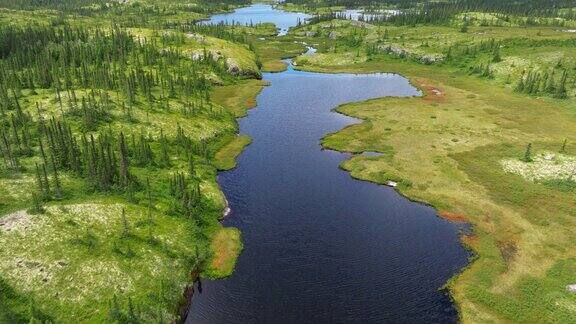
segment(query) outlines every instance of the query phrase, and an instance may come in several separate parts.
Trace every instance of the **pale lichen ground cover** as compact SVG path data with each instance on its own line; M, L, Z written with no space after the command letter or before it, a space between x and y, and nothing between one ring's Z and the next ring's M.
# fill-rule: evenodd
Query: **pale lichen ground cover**
M561 322L573 317L576 300L566 292L565 286L573 282L574 244L573 226L575 209L571 184L552 181L532 182L504 171L500 161L514 157L519 161L527 144L533 142L538 150L557 150L567 138L567 152L573 155L574 127L572 98L566 101L530 97L512 93L513 77L509 86L503 87L497 72L494 79L474 77L450 68L430 66L384 56L358 64L342 64L356 49L333 52L337 45L321 37L320 53L298 67L304 70L327 72L398 72L406 76L426 94L421 98L384 98L341 106L336 111L365 121L324 137L323 147L349 152L378 151L387 153L379 157L356 156L340 165L356 178L382 183L398 181L398 190L412 199L429 203L438 209L462 216L474 225L474 235L462 238L479 256L464 272L451 280L448 285L457 305L461 321L468 322ZM522 33L521 37L530 37L540 31L535 28L523 30L487 29L482 39L489 39L497 32L509 37ZM424 27L402 29L390 27L391 31L413 33L411 40L419 42L423 37L443 30ZM509 59L519 65L533 66L534 61L528 52L521 60ZM550 29L542 29L542 34L552 38L561 37ZM504 68L509 55L502 49L503 63L493 64ZM515 57L525 49L521 47L509 50ZM454 31L449 32L456 37L476 37Z
M546 152L542 152L534 157L532 162L528 162L517 159L505 159L500 162L504 170L509 173L517 174L530 181L564 180L571 181L576 181L576 157L571 156L558 153Z
M76 314L75 318L55 318L61 321L96 319L105 320L108 309L93 309L93 305L107 305L115 296L121 300L129 294L135 304L143 308L159 303L153 299L161 298L162 308L152 310L154 318L162 317L167 320L173 319L175 308L187 282L197 247L192 238L195 232L194 226L184 219L153 213L153 225L149 225L146 209L131 207L125 210L129 234L125 235L122 214L123 204L103 202L46 207L46 214L31 215L25 211L19 211L2 218L0 224L0 272L4 280L19 293L41 302L40 309L61 309L56 314Z

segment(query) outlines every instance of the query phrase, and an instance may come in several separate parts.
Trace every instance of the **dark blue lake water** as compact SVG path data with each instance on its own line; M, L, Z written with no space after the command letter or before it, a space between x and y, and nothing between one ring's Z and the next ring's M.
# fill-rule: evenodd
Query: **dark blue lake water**
M240 132L252 136L253 142L239 158L238 169L219 174L219 182L228 199L233 212L224 222L224 226L235 226L242 230L244 248L233 275L225 280L203 282L203 293L194 295L188 323L192 323L377 322L456 322L457 314L448 296L440 289L454 273L466 265L468 254L459 243L457 226L437 217L435 209L406 200L391 188L355 180L337 166L350 155L320 149L320 138L358 121L331 111L340 104L385 96L412 96L420 94L404 77L392 74L355 75L351 74L323 74L294 71L290 68L287 72L263 75L271 83L258 97L258 106L240 121Z
M235 24L248 25L262 23L274 23L277 27L279 31L279 35L285 35L290 27L298 26L298 22L303 22L312 16L304 13L288 12L275 9L272 5L266 4L255 4L251 6L237 9L233 12L211 16L209 20L203 21L204 24Z

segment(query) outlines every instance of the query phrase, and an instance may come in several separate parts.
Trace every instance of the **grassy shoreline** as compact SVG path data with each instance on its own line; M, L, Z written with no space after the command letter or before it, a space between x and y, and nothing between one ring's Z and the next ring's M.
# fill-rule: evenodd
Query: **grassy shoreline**
M363 121L322 138L322 147L345 152L381 152L381 156L354 155L339 166L357 179L382 184L393 180L400 195L436 208L440 217L474 225L474 234L462 236L462 242L476 254L473 261L446 284L464 322L571 322L576 316L576 295L566 291L576 272L575 198L576 170L569 170L575 160L576 96L576 42L572 35L573 19L560 26L550 19L515 16L505 18L481 13L457 14L445 25L378 25L321 18L317 23L295 27L287 36L275 37L273 25L194 27L192 23L213 13L230 11L246 2L180 4L162 0L125 1L90 5L84 0L33 6L9 0L0 13L2 44L0 90L0 279L0 322L55 321L177 321L195 276L222 278L230 275L243 248L239 229L223 227L220 222L228 203L216 180L218 171L233 169L251 138L238 134L238 120L256 105L256 96L267 83L259 79L262 72L283 72L287 65L280 60L303 53L303 41L319 48L317 55L296 57L297 69L327 73L363 73L388 72L402 74L423 93L423 97L377 99L340 106L336 111ZM316 10L324 13L344 8L319 6ZM284 5L287 10L301 10L309 7Z
M541 150L559 146L568 129L576 125L566 104L547 99L539 102L458 73L451 73L438 68L388 60L354 65L334 66L299 65L299 69L320 72L349 72L353 73L392 72L404 75L425 93L419 98L385 98L339 106L336 111L364 121L326 136L322 141L323 147L345 152L379 151L385 154L379 158L356 155L340 165L358 179L384 184L390 179L398 183L398 191L410 199L427 203L437 209L441 218L464 220L474 225L474 235L461 239L478 257L446 284L458 307L462 321L471 322L521 318L532 320L544 316L549 319L560 320L570 317L569 308L551 313L528 312L522 305L524 301L547 303L537 295L521 291L544 276L548 277L548 286L541 286L541 290L559 293L560 300L570 301L570 295L564 291L566 270L566 262L571 263L575 256L565 251L558 253L558 247L574 240L567 232L566 222L572 223L569 210L561 207L566 215L559 218L559 228L552 230L555 234L547 239L551 247L536 248L530 238L534 235L545 235L556 221L546 219L547 224L541 224L543 217L524 218L535 213L527 212L514 201L497 202L490 191L500 190L501 195L515 197L520 192L506 186L506 181L517 182L517 188L527 187L525 180L503 172L495 172L503 183L486 185L486 180L496 178L487 172L470 179L481 164L489 164L490 173L501 158L521 156L525 141L539 140L536 146ZM509 134L486 132L494 129L494 109L537 109L530 113L531 122L548 123L555 126L532 128L523 126L518 130L511 124L504 128ZM536 254L541 259L545 254L549 261L541 264L530 272L525 271L526 262L531 265ZM557 207L570 202L570 194L563 196L547 203ZM555 110L554 117L544 122L538 120L539 111ZM528 186L539 192L556 192L555 188L544 188L539 184ZM532 205L536 195L517 198L525 204ZM493 107L488 114L479 112L475 107ZM476 146L485 151L482 155L475 153ZM427 143L428 147L421 145L411 148L415 143ZM486 219L487 210L496 215ZM482 160L489 155L495 155L487 161ZM518 131L526 134L518 139ZM540 212L546 213L546 208L538 208ZM508 304L506 312L501 306ZM510 144L499 146L501 142ZM453 133L449 129L459 130Z
M240 229L229 227L222 227L214 237L211 247L214 254L209 262L209 266L203 274L207 277L213 279L220 279L229 276L233 273L237 259L243 248ZM256 98L267 83L260 80L245 80L235 85L225 86L216 88L213 94L212 100L235 114L236 118L244 118L247 114L248 110L256 107ZM227 171L235 169L238 157L251 142L251 137L244 135L237 135L233 137L215 153L215 160L214 164L219 171ZM225 217L228 207L226 201L226 206L224 212Z
M237 259L242 249L242 244L239 230L235 228L226 228L219 226L214 228L210 231L214 232L210 247L212 252L206 254L210 255L207 261L208 266L199 274L213 279L218 279L226 277L232 274ZM120 209L124 210L125 206L121 198L116 197L109 195L101 195L99 199L92 195L87 201L85 197L79 197L76 199L66 199L65 203L59 202L54 202L46 205L46 215L57 215L70 213L69 219L76 219L70 222L76 223L79 216L75 215L85 215L88 210L91 210L94 215L98 215L99 209L108 214L109 206L115 206L115 213L120 213ZM218 88L214 91L216 92L215 103L221 98L226 98L226 103L223 107L232 111L236 110L245 112L246 109L252 108L255 104L254 99L265 84L261 82L249 80L232 86L220 87L226 90L220 93ZM7 235L11 233L17 234L23 230L29 231L28 228L31 224L46 233L48 227L41 225L33 225L46 218L45 215L29 215L18 206L14 206L9 210L5 210L8 216L5 215L0 221L2 224L4 231L0 228L0 239L0 245L9 242L14 246L13 234ZM221 170L228 170L234 168L236 158L242 151L245 146L249 144L251 138L244 136L236 137L231 135L224 143L221 148L216 152L214 165ZM148 236L153 235L153 239L158 242L168 241L166 237L160 235L156 226L153 232L148 233L146 224L147 220L139 215L146 215L146 210L141 208L136 212L130 211L137 206L127 206L126 218L130 228L136 226L135 230L142 231L140 234L129 234L134 236L134 242L142 241L146 242ZM70 240L78 240L79 244L93 244L100 250L106 249L100 246L106 241L104 237L100 237L100 230L91 226L87 233L78 232L77 237ZM58 272L52 273L52 270L45 270L46 266L50 267L49 262L40 261L42 256L38 255L31 258L35 260L27 270L37 272L38 269L50 276L50 281L59 276ZM28 306L13 306L14 310L4 313L0 313L4 319L16 320L21 317L20 313ZM170 289L177 291L188 291L188 287L196 278L186 275L186 279L178 277L178 283L184 285L177 289ZM42 311L48 304L43 303L42 307L35 310L35 318L56 320L57 318ZM134 254L139 255L144 252L139 251L139 243L121 243L124 244L130 244L119 248ZM175 297L163 304L169 308L174 307L178 304L178 300L182 298L180 294L170 294ZM153 217L154 222L165 223L164 219L168 221L170 216L163 215L156 210ZM6 286L6 281L3 281L1 290L6 293L13 291L11 294L16 294L13 285ZM76 262L70 260L69 256L62 259L65 265L60 267L76 266ZM176 272L188 274L195 266L189 265ZM163 315L157 314L157 319L167 319L174 315L166 311ZM93 283L86 283L86 288L82 290L98 290L101 288L96 288ZM123 228L119 223L120 218L114 219L115 225L110 226L114 228ZM117 307L123 308L128 307L125 300L120 300ZM77 315L76 311L70 312L63 310L61 306L55 306L52 308L62 309L62 314L73 313ZM216 208L215 213L222 215L221 210L225 209L224 203L220 207ZM20 252L12 250L12 252L16 256L29 250L29 248L25 248ZM134 293L131 298L133 302L137 302L139 299ZM214 197L221 196L225 200L222 193L213 192ZM198 249L194 252L194 246L190 246L188 250L192 249L192 254L198 253ZM172 226L174 236L174 229L181 227L183 224ZM50 216L50 219L57 220L61 216ZM43 237L43 242L52 242L47 237ZM182 238L175 240L181 242L187 242L188 240ZM23 212L23 216L15 217L9 216L18 214ZM170 273L174 274L175 268L170 266ZM102 216L107 223L110 219L108 216ZM159 280L162 284L166 285L168 280ZM55 222L47 222L46 225L54 226ZM20 299L27 300L23 297L13 297L14 300ZM20 267L18 277L24 274ZM96 313L88 316L94 320ZM37 294L36 299L42 300L41 296ZM157 288L155 290L160 292L165 290ZM57 303L64 301L66 299L59 299ZM66 187L68 183L64 182L62 186ZM46 280L39 276L37 280ZM105 319L107 315L105 313L101 320ZM160 220L159 216L168 217ZM92 246L86 251L93 251ZM106 290L114 290L115 288L110 287ZM140 269L145 265L143 264L137 267ZM6 271L1 279L5 279ZM38 284L38 288L46 285ZM83 258L86 260L90 260L94 258ZM1 302L8 304L9 300ZM57 242L55 240L53 244L61 244ZM177 277L171 275L172 280ZM61 226L67 226L64 222ZM108 282L112 278L109 275ZM19 287L19 291L25 287ZM25 234L24 239L29 234ZM52 290L47 289L47 293ZM13 311L16 309L21 309L18 311ZM75 211L71 212L71 208ZM3 257L1 252L0 257ZM148 290L143 289L144 292Z
M32 320L65 322L74 321L178 321L182 296L190 291L191 273L217 278L230 275L241 249L240 233L236 229L223 227L219 222L226 207L225 198L216 181L217 163L224 161L225 167L232 168L247 139L241 138L242 145L236 145L237 119L255 103L254 99L264 85L261 80L244 80L259 75L255 54L244 43L198 34L188 34L178 31L164 31L162 36L153 28L132 28L119 31L131 51L124 50L126 69L140 69L142 86L119 89L98 85L91 89L71 76L66 90L56 96L52 90L33 85L2 99L2 133L9 127L15 128L1 148L2 152L18 152L17 161L13 154L0 161L0 288L7 298L0 298L0 321L17 322ZM62 154L53 143L54 135L44 128L47 122L50 127L65 127L65 134L76 154ZM110 35L86 32L86 44L110 42ZM139 55L132 52L144 49L151 60L141 64ZM75 169L68 167L68 159L77 156L83 159ZM7 26L5 33L28 33ZM50 33L46 26L35 26L39 33ZM55 39L52 47L65 47L62 40ZM95 159L109 156L109 160L95 163L89 156ZM19 136L28 136L25 151ZM5 123L12 116L25 116L11 123ZM113 69L120 80L125 71ZM92 175L110 167L106 174ZM113 183L103 186L103 178ZM209 52L211 57L198 58ZM93 36L99 42L88 42ZM12 104L18 98L18 109ZM74 109L82 107L83 115ZM91 147L84 143L94 141Z

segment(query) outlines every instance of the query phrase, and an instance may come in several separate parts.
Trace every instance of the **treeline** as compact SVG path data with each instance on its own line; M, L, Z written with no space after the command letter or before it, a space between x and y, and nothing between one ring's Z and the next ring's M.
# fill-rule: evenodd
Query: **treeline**
M102 131L102 127L122 117L129 122L134 121L133 108L145 103L149 110L180 114L185 117L204 115L209 119L233 118L228 112L213 107L209 100L211 84L203 75L214 72L222 78L227 78L226 68L206 53L202 58L195 60L176 51L162 49L152 41L136 39L120 28L114 27L108 32L68 27L56 28L32 26L24 28L8 27L0 28L0 154L4 167L13 172L27 172L35 174L38 192L34 197L35 205L43 201L62 198L63 191L60 179L63 172L85 180L91 190L125 193L130 198L140 187L140 181L130 173L131 167L171 167L171 161L187 161L189 175L174 194L178 201L184 200L188 209L173 208L181 213L195 207L198 201L197 178L194 174L194 156L209 162L211 152L209 147L218 137L194 142L179 126L176 137L170 138L163 134L155 138L142 134L127 134ZM24 109L22 102L28 102L27 95L48 90L53 100L51 115L60 115L45 121L46 109L41 102L37 102L34 110ZM32 157L40 157L34 168L21 161ZM160 42L170 43L180 41L165 35Z
M239 30L233 26L222 24L201 24L195 20L184 22L172 22L163 24L165 29L174 29L184 33L193 33L211 36L217 38L237 43L246 44L250 44L248 36L245 32Z
M24 10L45 9L51 9L66 12L71 12L89 15L106 10L115 9L124 10L128 7L132 7L128 10L135 9L141 9L146 10L139 13L166 13L167 10L172 11L176 10L186 12L209 13L216 11L226 10L233 6L247 5L251 2L248 0L218 0L214 1L208 0L200 0L192 4L177 3L159 0L154 2L145 3L131 4L131 0L35 0L0 0L0 8L4 8Z
M472 11L495 12L502 12L511 14L532 15L539 15L554 16L558 15L558 9L565 8L573 9L575 6L574 0L550 0L546 1L536 0L446 0L442 1L422 0L285 0L285 2L300 5L304 5L313 8L317 8L335 6L343 6L347 8L365 8L368 12L384 8L407 9L443 7L446 8L455 8L460 12Z
M559 73L554 70L547 72L542 72L530 70L528 71L524 71L520 77L515 87L515 91L528 94L536 95L543 94L550 95L555 98L564 99L568 96L567 92L568 72L567 70L563 70Z
M526 18L515 22L525 25L537 25L541 24L552 25L563 25L564 21L553 19L543 19L561 17L567 19L573 18L576 13L573 9L576 5L572 0L564 0L541 1L535 0L510 1L488 0L467 0L433 1L395 0L381 1L357 0L329 0L323 1L287 0L287 2L306 5L312 8L318 8L328 6L344 6L348 8L363 8L366 15L360 15L359 20L377 24L409 25L426 24L449 24L457 14L473 12L483 12L496 14L501 16L503 20L510 20L512 16L521 16ZM321 20L336 19L347 19L346 15L339 13L332 13L316 18ZM394 14L385 14L379 10L391 8L399 10Z
M51 9L64 11L79 10L86 7L91 6L95 6L104 7L107 1L103 0L0 0L0 8L5 8L25 10L40 9Z
M174 98L180 94L191 96L207 97L211 86L204 76L207 71L226 74L225 64L214 60L211 55L204 55L195 61L175 50L162 48L153 41L142 39L138 40L119 28L113 28L109 34L102 31L89 32L83 29L66 26L58 29L46 27L6 27L0 29L0 100L0 114L15 108L22 89L52 89L58 101L58 106L62 109L66 99L73 110L83 110L86 106L95 107L94 100L86 102L82 100L79 108L75 88L90 89L113 90L124 95L126 99L124 104L131 108L139 94L150 102L160 99ZM173 40L162 38L165 43ZM154 87L159 87L160 92L154 91ZM105 98L99 102L106 104Z
M550 17L538 17L530 16L526 17L522 16L515 16L502 13L490 13L489 17L483 16L478 18L465 14L461 18L462 28L466 29L473 24L484 27L491 26L499 27L510 26L541 26L562 27L570 25L570 21L567 21L566 18L558 16ZM573 17L568 19L574 19Z
M520 47L533 48L543 46L564 46L569 47L576 46L576 40L571 39L561 40L545 40L513 39L501 41L497 41L494 39L489 39L473 44L454 44L448 48L445 54L445 62L458 65L467 65L467 62L480 58L483 62L475 65L469 66L469 73L489 78L493 77L493 72L490 64L501 62L502 60L501 48L512 47ZM536 69L524 70L515 82L509 75L506 83L514 83L514 88L516 92L534 95L547 95L559 99L564 99L568 97L568 89L574 78L570 74L571 67L560 59L555 65L547 71L541 71Z
M113 2L112 4L98 10L92 9L92 11L80 10L81 14L93 16L107 16L110 20L115 22L124 27L140 27L142 26L160 28L164 26L169 26L173 22L181 21L183 16L199 16L197 15L208 16L217 12L229 11L238 6L247 5L249 2L242 0L220 1L200 1L196 3L187 3L157 0L144 3L125 1L120 4Z
M133 174L132 167L171 167L174 161L188 160L186 172L175 172L169 182L170 186L169 195L173 198L170 213L196 217L201 209L202 196L199 187L199 179L196 173L196 161L207 162L211 154L206 141L193 141L180 130L174 138L170 138L162 133L156 138L143 134L137 135L102 131L95 134L74 135L72 128L68 123L51 118L48 122L40 117L39 122L15 123L11 133L5 130L0 133L2 140L0 151L3 158L11 168L23 171L18 156L32 156L37 152L40 158L33 169L29 171L34 173L37 187L33 207L40 210L42 202L63 199L64 195L61 179L63 173L86 180L89 190L94 191L124 194L129 202L135 202L134 193L150 186ZM32 140L30 135L34 133L38 135Z

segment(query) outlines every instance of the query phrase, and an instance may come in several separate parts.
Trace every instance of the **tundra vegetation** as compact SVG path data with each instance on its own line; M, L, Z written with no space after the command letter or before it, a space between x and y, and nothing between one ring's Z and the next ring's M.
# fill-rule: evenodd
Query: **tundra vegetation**
M184 303L184 291L198 273L215 279L231 274L241 248L240 231L219 225L226 203L216 181L216 168L231 168L238 153L250 138L237 138L237 111L248 109L263 84L256 79L260 78L259 63L250 45L250 38L269 33L271 26L242 27L204 26L194 23L210 14L244 5L245 1L198 1L184 4L171 1L0 1L0 218L0 322L52 321L57 322L172 322L179 319L178 307ZM225 98L233 104L224 104L219 86L232 90Z
M318 48L316 55L299 56L294 60L298 69L325 72L394 72L407 76L423 95L416 98L386 98L342 105L336 111L365 121L327 136L321 141L325 148L358 153L340 166L356 178L384 184L394 180L399 191L412 199L428 203L438 209L440 215L455 221L468 222L474 226L471 234L462 236L462 241L475 253L470 265L447 284L458 307L460 319L465 322L572 322L576 315L576 295L568 290L576 270L575 235L573 229L576 224L576 131L576 35L575 4L571 1L393 1L322 1L288 0L282 5L289 10L301 10L317 13L314 23L303 25L291 31L291 36ZM363 14L352 18L345 9L359 9ZM384 153L379 157L360 154L367 151Z
M249 4L247 0L193 0L185 3L166 0L41 0L0 0L0 293L0 322L52 321L57 322L171 322L179 319L178 307L194 272L213 279L230 275L242 246L240 231L219 225L226 202L216 183L216 171L234 168L235 158L251 139L237 136L236 118L244 116L262 87L261 71L277 72L287 68L281 60L305 52L304 43L318 48L318 53L294 58L297 69L327 72L393 72L403 74L422 90L422 97L377 99L338 107L339 112L365 120L322 139L324 147L353 153L379 152L383 155L357 154L341 165L356 178L384 184L393 180L402 194L435 206L444 218L472 223L474 232L461 238L475 253L471 265L448 283L463 322L571 322L576 316L576 295L565 288L576 280L576 235L573 230L576 225L576 6L572 0L440 0L287 0L278 6L284 9L314 13L314 18L291 30L287 36L275 37L273 25L235 26L196 24L209 15ZM354 18L346 9L361 10Z

